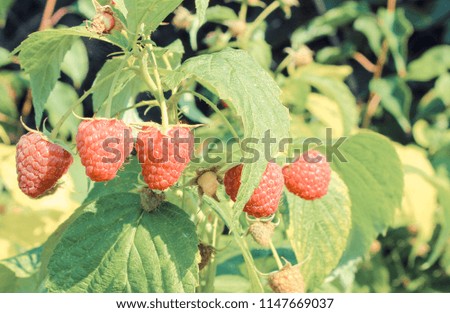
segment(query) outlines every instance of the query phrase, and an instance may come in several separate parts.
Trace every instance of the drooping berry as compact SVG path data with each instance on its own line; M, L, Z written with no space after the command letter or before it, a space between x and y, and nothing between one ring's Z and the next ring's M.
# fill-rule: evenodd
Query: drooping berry
M76 138L77 147L82 163L85 167L87 176L92 180L98 182L108 181L114 178L117 172L131 152L133 148L133 140L131 137L131 128L126 125L123 121L115 119L94 119L81 121Z
M282 193L284 181L281 168L275 163L269 162L259 184L246 204L244 208L244 212L257 218L270 216L277 210ZM241 164L230 169L225 173L224 182L226 192L234 202L236 198L241 182L241 176L243 165Z
M212 258L213 258L216 251L214 247L210 245L204 243L200 243L198 246L199 251L201 259L198 265L199 266L199 270L201 270L207 266L210 262Z
M67 172L73 161L72 155L67 151L58 145L50 142L42 135L38 133L31 132L22 136L19 141L16 148L16 169L18 176L18 181L20 189L27 195L33 198L36 198L43 195L54 187L59 179Z
M150 127L146 126L139 132L136 145L139 161L141 164L143 177L150 189L157 190L164 190L172 186L177 182L183 171L190 161L191 154L193 150L193 135L189 128L180 126L176 126L169 129L166 135L162 134L160 130L156 127Z
M287 165L283 168L283 173L287 189L291 192L306 200L312 200L320 198L327 194L331 175L330 167L323 155L316 151L312 150L304 153L296 161L291 164Z
M305 286L303 277L300 272L298 265L293 266L288 262L282 269L270 275L268 280L270 288L277 293L301 293L305 292Z

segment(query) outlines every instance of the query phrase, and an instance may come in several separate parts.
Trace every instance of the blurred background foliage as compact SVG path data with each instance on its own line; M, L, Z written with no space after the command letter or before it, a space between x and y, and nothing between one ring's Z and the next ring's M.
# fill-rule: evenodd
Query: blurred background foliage
M448 0L412 0L394 1L374 0L352 1L328 0L300 0L300 6L284 7L271 13L254 31L249 41L239 41L238 12L242 1L210 1L205 24L180 23L183 11L167 20L175 22L159 29L153 36L154 41L164 46L180 38L184 44L185 58L206 51L217 51L229 46L245 49L275 78L283 92L283 102L292 112L292 136L297 139L313 136L323 138L327 127L332 128L334 138L350 133L358 127L371 129L392 139L403 164L405 183L402 207L398 208L394 226L374 243L365 258L336 269L316 291L337 292L450 292L450 92L450 4ZM0 259L6 259L41 245L56 228L85 199L89 186L78 158L56 193L40 200L30 200L20 192L16 183L14 145L25 131L18 120L20 115L29 127L35 127L28 80L11 51L32 32L40 29L45 0L1 0L0 5ZM96 74L114 48L98 41L80 39L65 57L61 77L45 106L48 123L53 126L59 117L93 82ZM223 241L226 247L219 255L216 284L217 292L248 291L249 283L245 278L243 260L233 247L232 241L224 236ZM58 0L52 18L53 28L79 25L95 14L90 0ZM180 100L180 106L189 122L213 123L218 118L205 103L187 97ZM272 259L266 258L268 251L257 249L256 244L253 249L258 268L265 273L275 268ZM275 239L281 255L290 261L295 258L287 243L283 227L279 227ZM247 21L253 21L271 1L249 1ZM66 122L61 134L70 142L76 130L77 119ZM89 97L77 114L93 115L92 101ZM27 255L26 268L33 268L38 249ZM184 1L183 6L195 13L194 1ZM0 266L12 268L7 261L0 261ZM157 111L152 118L158 120Z

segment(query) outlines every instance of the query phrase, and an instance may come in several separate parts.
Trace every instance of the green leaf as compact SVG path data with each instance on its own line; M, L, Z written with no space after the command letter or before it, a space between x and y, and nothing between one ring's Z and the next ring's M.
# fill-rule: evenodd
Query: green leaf
M303 114L311 89L310 85L308 84L300 78L294 76L290 76L278 82L282 90L282 101L284 105L289 105L291 112L297 114Z
M295 253L298 263L304 263L301 267L301 271L308 289L312 289L321 284L326 276L337 266L345 248L350 231L351 225L351 203L349 197L347 188L342 180L333 171L327 194L323 197L312 201L304 200L297 196L290 193L287 194L289 206L289 218L290 222L287 230L287 234Z
M163 22L166 17L178 7L183 0L123 0L127 11L126 17L128 25L128 32L134 36L142 32L147 34L152 32L157 29L161 22Z
M393 115L403 130L408 134L411 130L411 125L409 121L409 113L412 100L412 92L404 80L398 77L388 77L390 78L375 79L370 82L370 90L380 96L381 100L381 104L389 113Z
M197 40L197 35L200 28L202 27L206 20L206 11L208 7L209 3L209 0L196 0L195 2L196 10L196 14L195 14L190 27L189 29L190 43L193 50L195 51L198 49Z
M89 63L87 50L82 40L78 38L73 44L71 49L67 52L61 65L61 70L72 79L73 83L76 88L80 88L83 82L86 77L89 70Z
M133 189L137 189L137 183L138 177L141 172L141 167L136 157L131 157L124 166L124 170L119 172L117 176L112 180L111 180L106 183L101 182L99 183L94 183L93 186L89 192L87 197L82 204L86 204L101 197L105 197L109 195L119 193L133 191Z
M172 69L177 69L181 64L182 58L185 52L183 44L181 40L177 39L165 47L155 47L155 54L157 58L157 63L159 68L166 68L167 66L163 58L165 56L168 60Z
M31 34L13 53L19 52L19 58L21 66L30 77L30 83L32 91L34 110L35 108L35 119L36 125L40 125L45 104L60 75L60 66L63 61L64 57L78 37L74 35L67 35L66 31L62 29L52 29Z
M356 19L353 25L354 29L364 34L368 41L370 47L375 54L379 55L381 51L381 47L383 35L379 27L376 17L369 15L363 15Z
M208 7L209 3L209 0L195 0L196 11L196 15L198 19L200 25L203 25L206 19L206 11Z
M15 0L2 0L0 3L0 28L3 28L5 24L7 15L10 7L11 7Z
M441 98L442 100L447 106L450 105L450 92L449 94L450 86L450 75L449 73L445 73L440 76L436 81L435 88L437 96Z
M432 252L427 260L422 267L423 269L427 269L431 267L439 258L439 257L448 253L448 249L449 245L448 238L450 238L450 182L448 178L444 179L441 176L437 181L435 177L430 177L430 181L434 182L438 190L438 196L439 202L442 206L442 210L443 211L439 212L437 220L440 220L441 228L439 232L439 235L433 248ZM446 270L448 271L448 267Z
M270 135L278 142L283 138L287 138L289 130L289 117L287 109L280 103L280 90L274 81L265 70L260 67L247 53L241 50L226 49L220 52L191 58L182 65L181 70L188 75L192 75L203 85L216 94L233 108L242 119L244 130L244 138L255 138L259 142L250 146L258 151L259 157L247 152L244 156L253 158L253 162L244 165L241 180L247 183L241 185L235 206L235 214L239 215L258 184L268 161L265 157L264 145L261 141L266 131L270 131ZM272 155L279 150L279 146L274 144L269 151Z
M251 41L250 41L246 49L251 56L259 63L259 65L266 69L270 69L270 66L272 62L272 55L271 46L263 39L255 39Z
M428 176L432 178L435 174L432 166L428 158L425 150L414 145L404 146L396 144L396 150L403 165L404 171L404 192L402 206L396 215L394 228L398 228L404 226L414 225L417 229L417 234L416 239L413 245L416 249L421 245L429 241L432 237L436 225L435 220L435 216L438 205L437 200L437 189L427 179Z
M316 61L319 63L333 64L338 63L343 63L352 57L355 51L355 48L353 44L349 42L344 42L341 46L337 47L327 47L323 48L317 52L316 57Z
M95 90L93 94L93 102L94 110L98 116L104 116L109 117L107 111L114 114L127 107L130 98L136 96L139 91L143 89L143 83L141 79L137 77L135 72L130 70L123 70L124 57L117 57L107 61L99 71L93 84ZM112 101L110 109L105 105L111 94L112 96Z
M428 81L432 79L448 72L450 68L450 45L440 45L432 48L428 50L417 59L409 63L408 68L408 73L406 78L409 80L418 81Z
M306 107L310 113L322 123L324 127L333 129L333 137L339 137L343 135L343 118L336 102L325 96L315 93L310 93L308 98Z
M36 292L38 287L37 273L40 266L40 259L42 248L39 247L18 255L17 256L0 261L0 292L6 292L10 293L17 292Z
M405 16L404 10L400 8L396 9L395 12L391 12L383 8L378 11L378 16L380 20L380 27L387 41L394 60L397 71L401 77L402 76L406 75L407 49L407 43L414 30L411 24Z
M296 75L316 89L321 93L337 103L342 117L342 126L344 135L348 134L357 126L357 122L356 99L346 84L337 78L330 77L324 73L309 71L300 71Z
M141 210L140 198L138 194L118 193L97 200L79 208L78 216L64 231L54 249L48 264L48 277L47 286L50 292L194 292L198 282L198 255L196 230L188 215L172 204L164 202L152 213L147 213Z
M1 47L0 48L0 67L2 67L11 63L11 61L10 52L8 50Z
M331 9L324 14L316 18L305 27L301 27L294 32L291 38L293 48L295 49L309 42L321 37L326 36L334 35L339 27L346 25L362 14L371 12L367 4L353 1L346 1L341 6Z
M40 125L45 104L60 75L60 68L66 54L71 48L77 38L81 36L93 38L112 43L106 36L100 36L87 31L85 27L79 27L56 29L50 29L33 33L14 50L12 54L19 54L19 58L21 66L30 77L30 83L32 91L34 110L35 108L35 119L36 125Z
M5 72L0 73L0 112L10 117L14 118L18 118L18 113L17 109L16 100L17 95L21 96L21 94L24 88L24 85L19 76L14 73L9 73L5 71Z
M203 114L203 112L197 108L195 100L195 98L192 94L186 93L181 96L179 102L178 100L178 105L181 112L187 117L191 120L198 123L207 124L211 123L211 120Z
M49 96L44 108L48 113L49 120L52 125L56 125L60 119L69 108L78 100L78 96L77 92L73 88L73 87L65 83L57 82L54 88ZM64 137L70 135L74 136L77 132L78 125L80 121L74 115L70 115L66 120L58 132ZM81 116L83 113L83 108L80 106L76 106L78 107L73 110L76 114Z
M348 138L342 145L339 150L346 160L340 160L334 155L331 164L332 168L336 171L348 187L352 208L352 227L346 249L340 261L341 265L365 255L371 244L380 233L384 233L388 226L392 224L395 210L401 206L403 190L403 175L402 166L393 145L386 137L370 132L362 132ZM327 159L331 159L331 155L327 155Z
M233 20L237 20L238 18L234 10L228 7L217 5L215 6L209 7L206 11L206 20L209 22L219 23L223 23L224 21Z

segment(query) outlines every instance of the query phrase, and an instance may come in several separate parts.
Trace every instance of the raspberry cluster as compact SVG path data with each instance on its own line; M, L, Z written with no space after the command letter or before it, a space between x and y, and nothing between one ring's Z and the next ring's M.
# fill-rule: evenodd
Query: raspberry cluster
M133 149L134 141L131 136L132 129L119 119L88 119L80 123L76 137L76 143L81 162L85 168L86 174L93 182L106 182L113 179ZM171 128L164 134L156 127L142 127L138 137L136 148L141 165L144 179L150 189L157 190L165 190L176 183L189 162L193 146L193 136L189 127L175 126ZM34 198L44 195L56 185L58 180L66 173L73 160L72 155L57 144L51 142L38 132L31 132L22 136L17 145L16 156L16 167L20 189L27 195Z

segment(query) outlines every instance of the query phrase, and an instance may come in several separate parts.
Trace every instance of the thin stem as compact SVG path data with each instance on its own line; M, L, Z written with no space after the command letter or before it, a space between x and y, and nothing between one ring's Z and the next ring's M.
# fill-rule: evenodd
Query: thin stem
M55 126L50 135L50 139L52 140L56 139L59 130L65 121L72 113L75 108L79 105L92 93L93 89L92 87L91 89L87 91L75 102L71 105Z
M368 58L361 53L359 52L355 52L352 57L355 60L368 71L372 73L374 73L376 69L376 65L371 62Z
M369 127L371 120L372 116L375 114L378 107L381 101L381 98L376 94L374 94L372 98L370 100L368 104L365 116L363 122L362 127L365 128Z
M217 266L217 260L213 254L212 258L208 267L208 272L206 278L206 283L204 287L204 292L214 292L214 281L216 276ZM211 246L215 248L218 246L218 242L223 229L223 223L220 223L220 222L219 218L215 214L213 225L211 242Z
M112 76L114 74L109 74L88 90L75 102L68 108L64 114L59 120L57 124L55 126L50 135L50 139L56 139L59 130L64 123L66 119L70 116L75 108L79 105L91 94L100 86Z
M289 55L282 60L278 66L275 71L275 74L278 74L284 70L289 64L291 60L291 56Z
M140 65L140 73L142 74L144 81L145 82L147 86L154 95L157 93L157 86L151 77L148 71L148 55L146 54L144 54L141 60Z
M363 119L362 128L367 128L371 125L371 120L377 109L380 103L381 99L377 94L371 93L369 99L367 109L365 115ZM383 69L387 59L387 55L389 47L387 40L383 40L382 48L375 67L374 72L373 79L379 79L382 75Z
M273 244L272 240L270 240L270 248L271 250L278 267L281 270L283 267L281 260L275 247Z
M248 5L246 1L244 1L243 3L242 1L241 7L239 13L239 18L240 20L245 22L247 17Z
M240 139L238 134L234 128L228 120L213 102L203 95L191 90L185 90L179 93L190 93L201 100L208 104L222 119L234 137L239 140Z
M47 0L44 10L43 14L39 28L39 31L43 30L51 26L51 18L53 14L55 8L56 2L56 0Z
M162 133L165 135L169 127L169 123L168 110L167 105L162 86L160 74L159 74L157 62L156 57L153 51L153 47L151 45L149 49L151 54L151 55L154 65L154 74L156 81L158 94L160 105L161 112L162 126Z
M57 24L61 19L63 17L67 14L69 13L69 9L67 7L63 7L59 9L52 15L52 16L50 20L51 26L53 26Z
M137 109L137 108L146 106L153 107L159 105L159 102L156 100L144 100L132 106L122 109L111 116L118 116L118 115L131 109Z
M274 1L262 11L258 17L252 22L248 28L246 35L246 39L250 38L254 31L263 23L266 18L278 8L279 8L280 4L278 1Z
M113 79L112 84L111 84L107 100L106 105L105 115L108 117L111 117L112 99L113 101L114 94L114 90L116 87L118 79L128 60L129 56L125 56L121 63L119 67L115 73Z
M396 0L388 0L387 5L387 9L388 11L393 13L394 11L395 13L396 5Z

